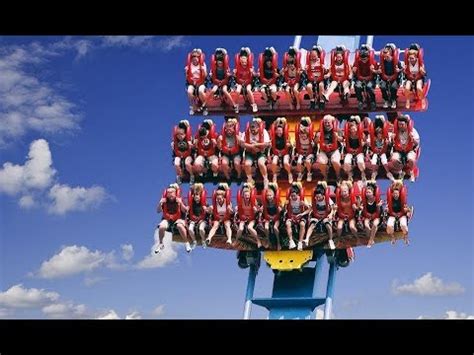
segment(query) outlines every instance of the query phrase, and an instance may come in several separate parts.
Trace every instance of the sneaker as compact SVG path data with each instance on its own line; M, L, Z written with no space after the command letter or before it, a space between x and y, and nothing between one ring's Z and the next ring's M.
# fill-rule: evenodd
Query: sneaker
M289 249L295 249L296 247L296 246L295 242L291 239L290 238L289 245Z
M298 173L297 180L298 182L302 182L301 181L303 177L303 173Z
M364 106L363 102L358 102L358 110L362 111L363 110L363 106Z
M386 100L385 99L383 106L383 108L388 108L389 106L389 102Z
M302 251L303 249L303 245L302 241L299 241L298 243L297 250Z
M157 254L161 252L164 248L164 244L162 243L160 243L155 250L155 254Z
M195 107L191 106L189 108L189 115L194 115L195 111L194 112L194 108Z
M206 108L205 105L202 109L202 112L204 116L207 116L208 114L207 106Z
M195 180L195 179L194 175L190 175L190 184L194 184Z
M307 182L311 182L312 180L312 173L308 172L307 175Z
M304 238L303 243L307 246L309 246L309 237L305 239Z
M239 105L237 104L235 105L234 106L234 110L237 115L239 112Z
M191 245L192 250L194 250L195 249L197 245L197 242L198 241L194 240Z
M331 250L335 250L336 249L334 241L332 239L330 240L329 241L329 246Z
M374 111L376 110L376 104L374 101L370 103L371 110Z
M396 109L397 108L397 104L396 100L393 100L391 106L392 109Z
M226 243L230 245L232 244L232 241L230 237L229 239L227 239Z
M182 182L181 176L177 175L176 178L176 182L179 186Z
M218 172L213 172L213 177L218 177Z
M192 249L190 244L191 243L187 242L185 244L186 253L187 251L188 253L191 252Z
M256 104L252 104L252 110L254 113L258 111L258 108Z
M410 176L410 182L415 182L415 176L413 172Z
M207 247L207 243L205 239L204 241L202 241L201 245L203 249L206 249Z

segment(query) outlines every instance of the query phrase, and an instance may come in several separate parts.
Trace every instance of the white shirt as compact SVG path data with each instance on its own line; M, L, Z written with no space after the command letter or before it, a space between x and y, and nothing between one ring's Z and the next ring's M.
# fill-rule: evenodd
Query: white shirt
M409 70L412 75L417 75L419 71L419 66L418 61L414 64L416 65L411 65L413 64L409 63Z
M224 216L226 214L227 210L227 205L225 201L224 204L222 206L217 203L216 201L217 210L217 214L220 216Z
M249 138L250 144L260 143L259 142L259 134L255 135L253 135L250 131ZM263 135L263 142L266 143L270 142L270 137L268 132L265 128L264 130ZM240 138L243 140L245 140L245 132L241 132L240 134Z
M201 78L201 67L198 63L198 65L193 65L191 62L190 66L192 77L193 79L197 81L198 80ZM206 66L205 62L202 66L202 68L205 72L206 70Z

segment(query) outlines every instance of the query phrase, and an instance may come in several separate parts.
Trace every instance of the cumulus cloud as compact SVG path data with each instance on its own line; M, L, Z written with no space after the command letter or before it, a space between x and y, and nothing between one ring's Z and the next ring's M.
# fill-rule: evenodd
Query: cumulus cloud
M54 134L77 131L82 118L76 104L47 81L41 69L46 64L51 65L51 59L59 57L72 51L76 53L75 60L81 59L94 50L112 47L123 47L156 49L166 53L178 48L189 47L191 43L183 36L156 37L152 36L100 36L83 38L67 36L57 41L51 42L34 42L23 45L0 46L0 101L0 148L30 132L37 132L45 134Z
M42 308L43 314L50 318L63 319L74 319L83 318L87 317L86 310L86 306L82 304L78 305L73 304L71 301L67 303L61 303L51 304Z
M151 313L151 315L155 317L159 317L163 315L164 315L165 311L165 305L162 304L162 305L157 306Z
M163 241L165 247L159 254L155 254L154 250L155 251L159 244L158 229L155 229L154 239L155 241L154 245L151 247L150 254L145 257L144 259L137 263L136 268L141 269L147 269L163 267L173 262L177 259L178 254L177 253L175 244L172 241L172 236L170 232L166 232Z
M26 209L27 209L31 208L35 206L35 201L32 195L25 195L21 197L18 202L21 208Z
M71 187L65 184L56 184L49 190L49 198L52 200L48 210L51 214L63 215L72 211L84 211L90 208L96 208L101 205L107 197L107 194L104 188L100 186L93 186L89 188L81 187Z
M43 289L39 289L33 288L30 289L24 288L22 284L18 284L11 287L6 291L0 293L0 307L13 308L36 308L53 303L59 299L59 294L55 292L50 292Z
M120 319L120 318L117 313L113 310L109 310L105 312L104 312L100 315L96 317L96 319L105 320L111 320Z
M133 311L132 313L126 315L125 319L129 320L133 320L142 319L141 315L137 311Z
M10 313L9 309L4 308L0 308L0 319L4 318L8 318L10 316L11 312Z
M119 35L115 36L102 36L102 45L107 47L107 46L130 47L136 47L148 45L152 42L153 36L130 36Z
M76 304L72 301L68 300L63 300L57 292L33 288L26 288L21 284L17 284L5 291L0 293L0 318L15 318L15 311L20 310L24 310L33 311L40 310L45 318L60 319L121 319L116 311L112 309L104 310L91 309L83 304ZM125 317L125 319L142 319L138 311L131 311ZM37 318L36 314L30 317Z
M174 49L186 47L190 45L189 40L188 42L184 36L171 36L162 39L159 41L158 46L163 52L169 52Z
M432 317L420 315L417 319L449 319L463 319L474 320L474 315L469 315L463 312L458 312L453 310L449 310L445 312L445 314L441 317Z
M54 50L48 49L36 43L20 46L0 47L0 98L0 147L15 139L19 138L29 131L52 134L76 130L81 117L77 111L74 103L66 98L49 84L32 69L45 62L48 58L58 54Z
M44 139L39 139L31 142L27 159L23 165L14 164L6 161L0 169L0 193L4 193L11 196L19 196L18 204L21 208L26 209L41 205L46 205L49 213L61 215L73 211L83 211L88 209L97 207L106 200L109 196L104 188L100 186L94 186L87 188L78 186L74 187L64 184L54 183L54 178L57 172L53 165L53 161L52 156L48 142Z
M31 142L27 159L24 165L17 165L7 161L0 170L0 191L10 195L17 195L32 190L41 190L46 188L51 185L56 171L52 166L52 156L50 151L48 142L42 138ZM20 203L30 206L33 200L31 196L25 195Z
M392 289L395 294L409 294L421 296L437 296L458 295L464 293L465 289L459 283L455 282L447 283L443 282L440 278L436 277L430 272L429 272L416 279L410 284L401 284L395 279L392 285Z
M124 260L128 261L132 259L134 255L134 252L133 245L129 244L123 244L125 245L121 245L122 252L122 256Z
M107 254L97 250L92 251L83 246L72 245L63 247L58 254L55 255L48 260L43 262L39 270L38 275L39 277L49 279L60 278L77 274L84 272L89 272L100 267L113 264L114 260L113 252Z

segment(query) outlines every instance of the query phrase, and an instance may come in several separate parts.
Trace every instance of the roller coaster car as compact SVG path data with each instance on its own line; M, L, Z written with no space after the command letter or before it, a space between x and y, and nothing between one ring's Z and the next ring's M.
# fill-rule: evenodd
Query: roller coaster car
M425 83L423 96L426 104L422 109L422 100L416 100L412 102L410 109L405 109L406 100L403 86L400 86L397 93L397 109L383 108L384 102L380 88L375 88L376 104L376 110L365 109L361 112L358 108L358 102L354 91L351 87L351 93L347 104L343 106L338 95L332 95L326 104L324 110L319 112L326 114L359 114L362 112L395 112L399 111L414 112L423 112L427 110L428 106L428 101L426 97L429 90L431 82L429 78ZM278 92L279 98L274 106L273 111L269 108L267 103L263 98L261 92L257 91L253 93L258 109L258 115L261 116L312 115L318 112L310 109L310 98L305 88L297 94L300 96L301 110L290 110L290 106L286 96L282 92ZM209 114L220 115L236 115L230 106L223 106L220 98L213 97L209 99L207 106ZM251 108L242 95L232 92L231 95L235 103L240 105L239 115L250 115L254 114ZM200 112L196 112L195 115L200 115Z

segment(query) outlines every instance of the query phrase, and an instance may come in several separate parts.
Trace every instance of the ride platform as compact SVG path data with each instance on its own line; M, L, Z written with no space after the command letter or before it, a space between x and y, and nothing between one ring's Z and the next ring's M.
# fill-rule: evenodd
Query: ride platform
M354 90L351 89L350 95L346 103L341 102L341 97L337 91L333 93L322 111L318 109L314 110L310 110L310 97L305 88L298 93L300 100L301 106L300 110L291 110L290 105L285 92L281 91L277 92L278 98L276 104L272 107L263 99L260 91L252 92L259 111L254 113L246 99L242 96L234 92L230 93L234 102L239 105L239 112L237 115L230 105L224 102L220 97L215 95L209 98L207 106L209 115L232 116L244 115L263 116L276 116L276 117L293 115L308 116L316 114L345 114L354 115L371 112L397 112L401 111L410 112L425 112L428 108L428 104L427 95L429 91L431 81L429 79L425 82L423 95L424 99L420 100L416 98L412 101L409 109L406 108L406 99L403 86L398 89L397 96L397 108L383 108L384 102L380 88L376 87L375 91L376 103L376 108L373 110L365 105L362 110L358 110L358 102ZM202 115L202 112L195 112L195 115Z

